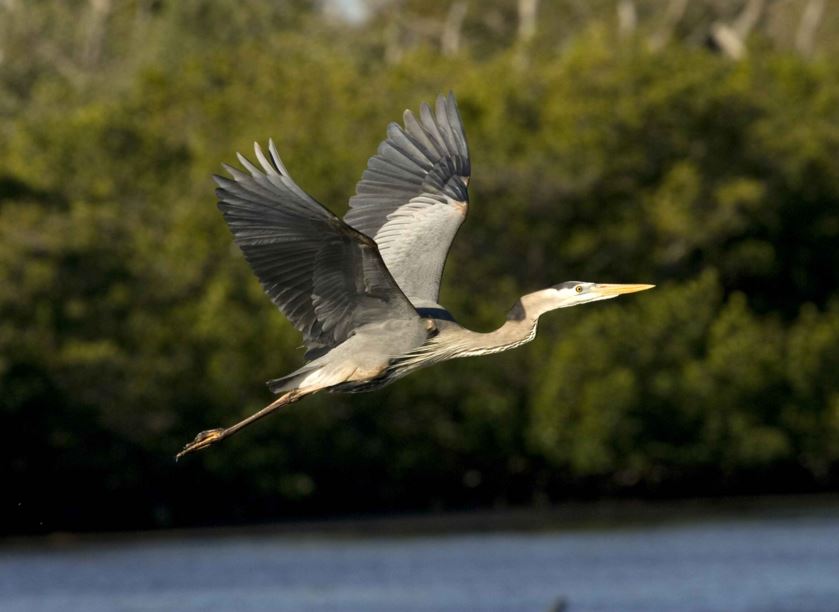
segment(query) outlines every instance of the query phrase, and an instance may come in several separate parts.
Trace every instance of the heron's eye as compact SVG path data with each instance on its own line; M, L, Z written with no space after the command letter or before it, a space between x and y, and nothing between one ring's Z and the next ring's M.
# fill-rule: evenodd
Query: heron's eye
M582 293L583 289L582 285L577 285L575 288L575 292L578 294Z

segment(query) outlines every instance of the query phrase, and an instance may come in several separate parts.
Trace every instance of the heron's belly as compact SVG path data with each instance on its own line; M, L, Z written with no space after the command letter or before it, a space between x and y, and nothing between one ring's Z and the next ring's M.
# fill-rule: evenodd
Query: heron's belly
M386 385L400 377L392 370L391 365L395 360L412 351L425 342L428 336L428 330L425 322L421 318L412 320L392 320L362 326L347 340L310 364L322 366L311 375L318 378L317 384L322 388L328 387L330 391L357 392L373 390Z

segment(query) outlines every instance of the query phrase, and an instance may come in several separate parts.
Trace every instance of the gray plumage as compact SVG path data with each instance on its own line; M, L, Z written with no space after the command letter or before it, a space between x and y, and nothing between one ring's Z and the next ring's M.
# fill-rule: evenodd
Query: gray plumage
M409 109L404 112L404 128L395 123L388 125L386 140L379 146L377 154L370 159L349 205L350 209L344 218L345 222L374 239L392 276L412 302L418 306L437 306L442 271L452 240L465 218L468 204L467 187L471 171L468 149L462 122L453 95L437 98L435 115L427 104L421 104L418 120Z
M619 294L646 289L653 285L609 285L569 282L523 296L512 308L503 326L491 333L477 333L462 328L438 301L441 275L452 240L467 215L470 166L467 140L453 94L438 97L434 111L423 103L418 118L410 111L404 112L404 127L392 122L376 154L369 160L343 222L306 193L290 178L271 140L267 157L259 145L254 145L258 166L237 155L246 172L224 165L231 178L216 176L218 204L235 240L271 300L304 336L306 363L299 369L267 384L279 398L258 412L228 428L203 431L177 457L217 442L282 406L321 390L356 392L378 388L422 367L454 358L490 354L514 348L534 339L539 316L553 309L614 297Z
M306 358L311 359L343 343L358 329L392 319L418 319L418 315L388 271L373 240L340 220L298 187L288 175L271 140L269 146L270 160L264 155L259 144L254 147L261 170L240 155L239 160L250 174L225 166L233 178L215 177L219 207L234 237L270 299L303 335L307 350Z

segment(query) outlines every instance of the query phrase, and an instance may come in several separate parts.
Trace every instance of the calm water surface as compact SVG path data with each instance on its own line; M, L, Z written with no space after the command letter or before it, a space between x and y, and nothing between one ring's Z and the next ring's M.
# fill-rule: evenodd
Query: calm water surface
M284 535L217 535L171 539L147 538L97 544L0 548L0 608L3 612L66 611L107 612L326 610L352 611L419 610L549 611L563 608L568 611L683 611L816 612L839 611L839 511L820 511L777 517L720 520L603 530L403 537L332 538L325 536L299 537Z

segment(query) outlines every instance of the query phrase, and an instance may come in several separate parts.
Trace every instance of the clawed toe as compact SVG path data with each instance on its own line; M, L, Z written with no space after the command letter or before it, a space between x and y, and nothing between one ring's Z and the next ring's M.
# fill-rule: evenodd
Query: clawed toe
M196 435L195 439L184 447L176 456L176 461L188 453L207 447L222 438L225 430L221 428L203 431Z

